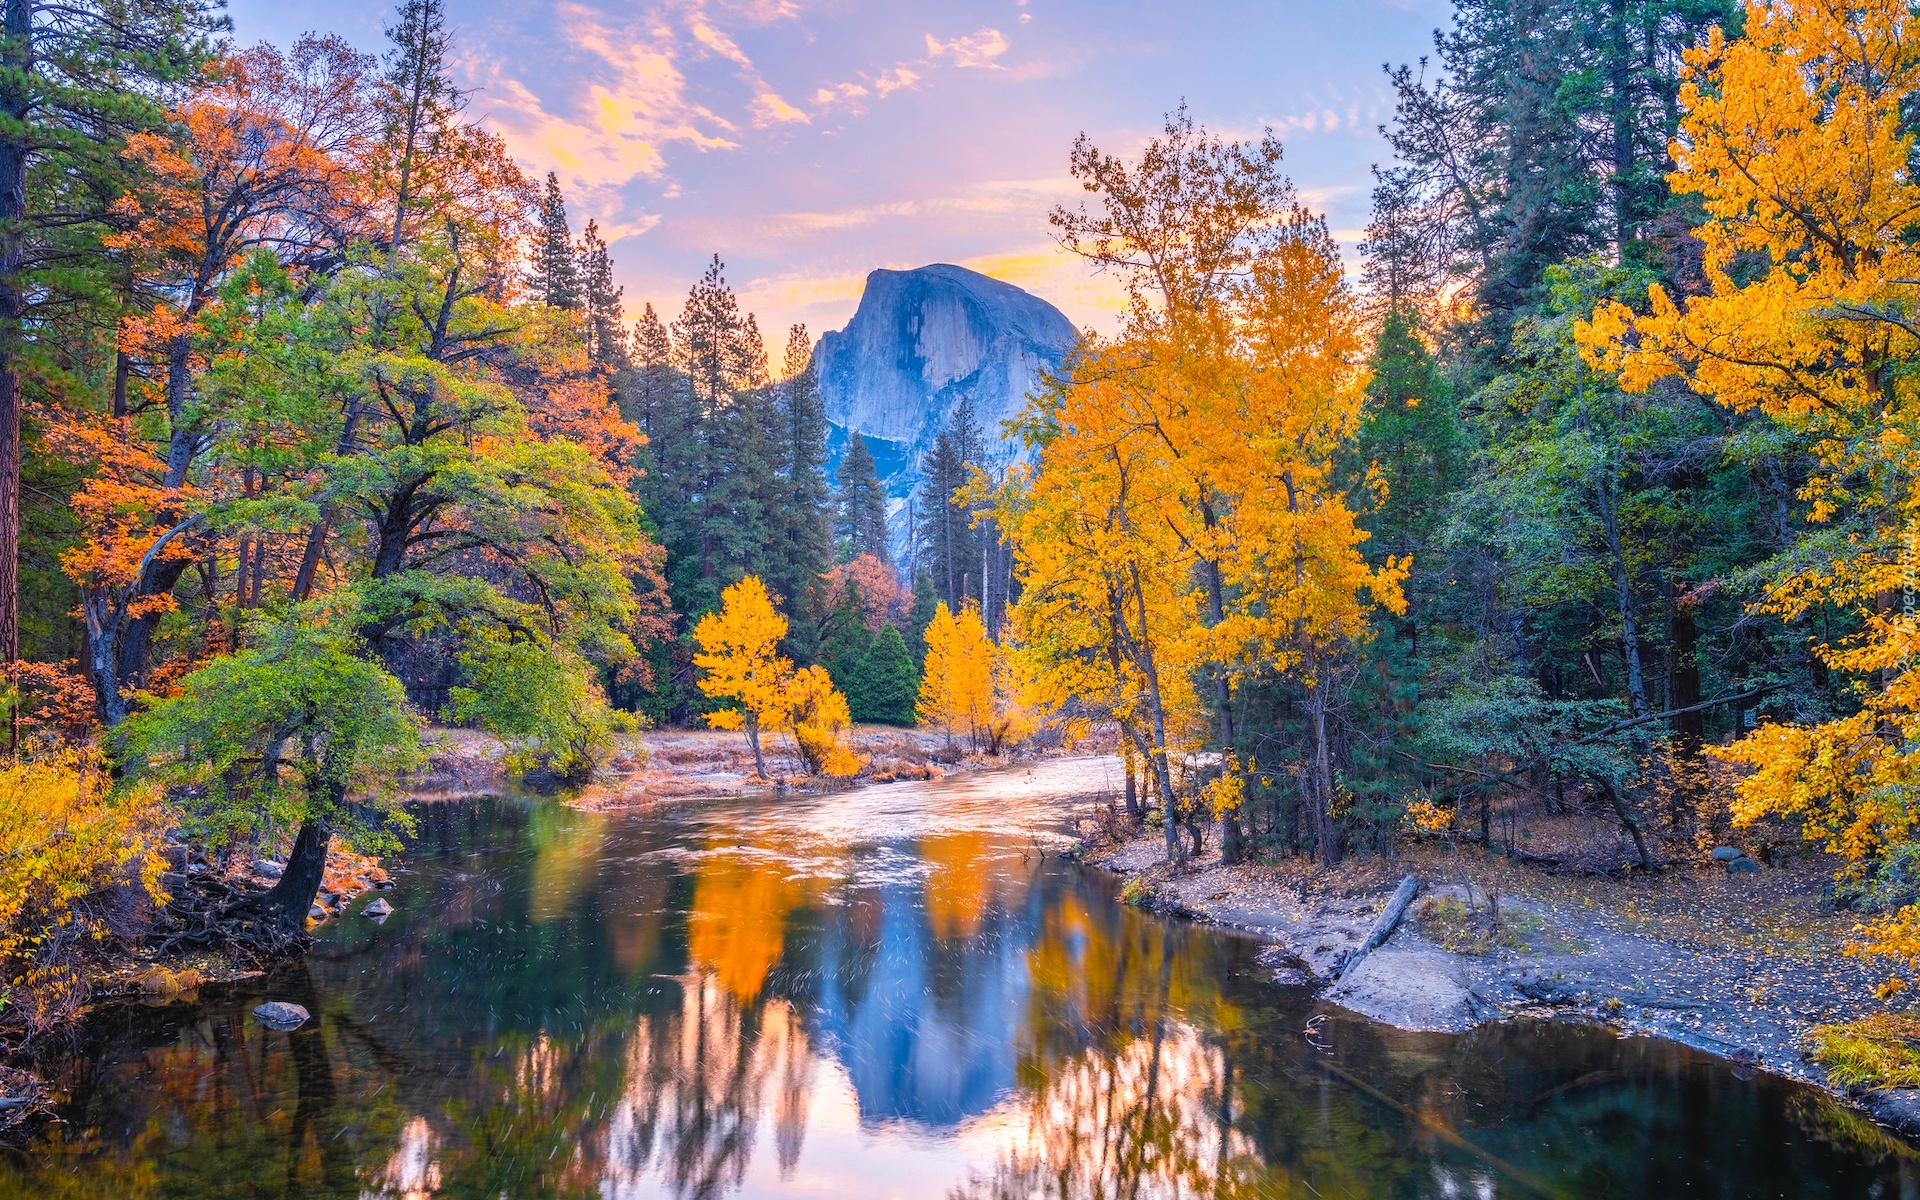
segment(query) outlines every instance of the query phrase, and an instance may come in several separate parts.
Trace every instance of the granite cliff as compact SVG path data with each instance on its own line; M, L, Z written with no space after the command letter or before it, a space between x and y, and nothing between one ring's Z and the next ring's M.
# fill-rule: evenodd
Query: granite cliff
M896 548L904 545L907 498L917 484L919 464L955 406L969 397L998 462L1009 463L1018 455L1018 444L1000 439L1001 423L1020 413L1044 372L1058 367L1077 336L1071 322L1051 304L1014 286L958 266L935 264L910 270L876 270L869 274L857 311L845 330L823 334L816 349L820 384L831 429L830 447L835 468L851 432L859 432L873 453L888 494Z

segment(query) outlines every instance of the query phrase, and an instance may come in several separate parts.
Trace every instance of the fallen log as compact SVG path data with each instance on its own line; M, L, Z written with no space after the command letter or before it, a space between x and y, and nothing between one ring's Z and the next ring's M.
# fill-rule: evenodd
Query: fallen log
M1419 881L1415 875L1408 875L1400 883L1362 942L1344 961L1334 986L1341 986L1361 960L1387 941L1418 891Z

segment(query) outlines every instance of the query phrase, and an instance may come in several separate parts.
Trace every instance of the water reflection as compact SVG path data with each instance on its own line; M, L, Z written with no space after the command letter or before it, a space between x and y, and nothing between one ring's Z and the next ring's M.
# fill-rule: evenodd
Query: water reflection
M957 1197L1920 1196L1912 1154L1846 1110L1767 1078L1746 1081L1676 1046L1553 1027L1514 1025L1457 1038L1403 1034L1332 1014L1311 1042L1300 1031L1317 1010L1310 997L1265 985L1249 943L1142 917L1048 851L1059 797L1099 786L1108 766L1096 760L937 784L619 816L576 813L550 802L498 800L427 809L388 923L345 921L306 962L193 1004L106 1011L69 1067L67 1121L50 1144L0 1162L0 1196L695 1197L742 1195ZM267 1032L246 1013L264 995L305 1003L317 1020L293 1034Z

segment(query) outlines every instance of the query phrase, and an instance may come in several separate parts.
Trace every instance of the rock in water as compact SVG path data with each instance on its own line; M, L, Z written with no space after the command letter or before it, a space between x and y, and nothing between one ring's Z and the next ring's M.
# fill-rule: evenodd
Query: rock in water
M298 1028L311 1018L308 1010L297 1004L278 1001L262 1003L253 1010L253 1014L263 1025L275 1030L292 1030Z
M377 898L362 909L362 915L378 919L385 918L393 912L391 904L383 898Z
M1006 465L1021 453L1018 444L1000 439L1000 423L1020 413L1045 372L1058 368L1077 336L1072 323L1051 304L1014 286L958 266L935 264L906 271L876 270L869 274L857 311L845 330L822 335L815 356L825 411L832 426L832 451L836 468L850 431L860 433L872 452L887 492L895 543L904 545L907 498L919 481L921 461L960 399L970 397L996 465Z

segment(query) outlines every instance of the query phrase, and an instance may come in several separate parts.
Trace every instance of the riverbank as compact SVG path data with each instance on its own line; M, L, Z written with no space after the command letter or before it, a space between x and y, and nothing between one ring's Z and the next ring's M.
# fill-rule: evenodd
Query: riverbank
M1133 903L1269 939L1277 983L1320 988L1324 999L1372 1019L1410 1030L1461 1032L1483 1023L1523 1016L1605 1025L1627 1035L1659 1036L1846 1097L1907 1138L1920 1138L1920 1090L1851 1091L1834 1085L1820 1066L1804 1056L1809 1029L1888 1010L1875 993L1887 969L1840 953L1858 918L1821 900L1831 873L1818 859L1734 874L1712 860L1675 866L1653 878L1553 874L1494 855L1429 845L1347 863L1324 873L1295 864L1222 866L1216 851L1170 872L1158 835L1101 842L1088 823L1081 859L1121 875ZM1411 873L1422 882L1418 896L1388 940L1344 971L1400 880ZM1486 919L1491 897L1498 922Z
M657 729L630 736L585 785L559 788L567 805L587 809L631 808L668 801L842 789L861 784L934 779L1007 761L970 756L936 731L864 724L851 729L848 742L864 764L858 774L848 779L809 778L788 739L775 735L762 739L766 778L759 777L750 748L738 731ZM479 731L436 727L426 733L427 764L405 784L408 798L425 801L455 799L526 785L508 774L503 743Z

